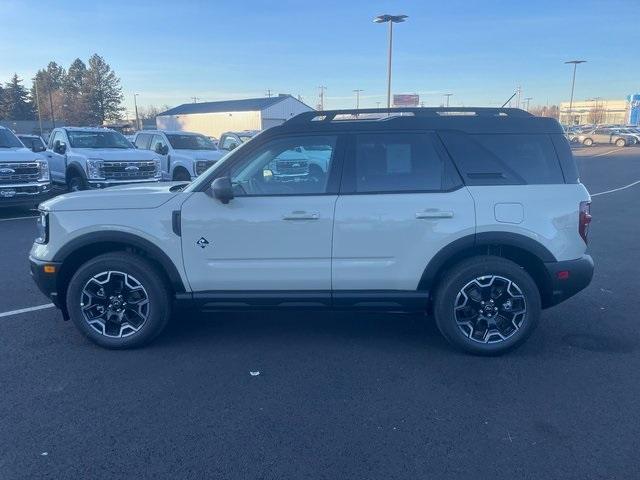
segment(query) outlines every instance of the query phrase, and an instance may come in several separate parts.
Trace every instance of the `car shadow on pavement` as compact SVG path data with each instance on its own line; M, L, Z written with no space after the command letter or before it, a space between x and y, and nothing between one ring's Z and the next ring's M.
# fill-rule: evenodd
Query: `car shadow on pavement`
M168 327L155 344L168 346L183 343L206 343L223 339L230 341L281 341L312 343L329 339L342 340L359 343L384 342L400 343L408 347L446 349L451 349L439 333L433 319L421 314L368 312L316 311L283 311L208 312L176 311L173 316Z

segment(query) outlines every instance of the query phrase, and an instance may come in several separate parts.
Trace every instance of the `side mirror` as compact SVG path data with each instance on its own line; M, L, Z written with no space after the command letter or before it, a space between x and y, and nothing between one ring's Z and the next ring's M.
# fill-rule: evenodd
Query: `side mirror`
M162 145L158 144L157 146L156 144L155 152L158 154L163 155L167 155L168 153L168 146L166 145Z
M58 140L56 140L54 144L54 152L57 153L61 155L65 154L66 150L66 144Z
M233 186L229 177L221 177L216 179L211 183L211 188L215 198L219 199L223 204L228 204L230 200L234 198Z

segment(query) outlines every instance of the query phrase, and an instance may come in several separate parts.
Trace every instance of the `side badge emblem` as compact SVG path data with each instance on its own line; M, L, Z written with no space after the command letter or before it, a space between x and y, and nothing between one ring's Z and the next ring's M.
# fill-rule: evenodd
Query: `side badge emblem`
M196 246L197 245L203 249L207 246L209 245L209 241L206 238L202 237L196 242Z

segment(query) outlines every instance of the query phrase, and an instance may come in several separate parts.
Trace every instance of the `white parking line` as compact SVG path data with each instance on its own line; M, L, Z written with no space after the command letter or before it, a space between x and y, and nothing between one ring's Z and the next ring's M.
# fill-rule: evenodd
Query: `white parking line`
M633 186L640 184L640 180L639 180L629 184L615 189L609 190L602 192L591 194L592 197L616 192L619 191L624 190Z
M26 216L24 217L18 217L10 218L0 219L0 223L1 222L16 220L32 219L36 219L39 217L35 216Z
M615 153L624 149L626 147L621 147L616 149L615 149L605 152L600 153L595 155L586 155L594 158L596 157L605 156L610 154Z
M32 307L31 307L5 312L0 313L0 318L5 317L36 311L55 307L53 303L46 304Z

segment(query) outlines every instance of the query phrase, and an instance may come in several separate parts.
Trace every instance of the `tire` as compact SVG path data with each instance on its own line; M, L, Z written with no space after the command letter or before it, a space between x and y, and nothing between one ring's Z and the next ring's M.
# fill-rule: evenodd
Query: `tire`
M593 144L593 140L591 138L587 138L583 140L583 145L586 146L592 146Z
M466 352L479 355L500 355L520 345L531 335L538 323L541 311L541 303L539 291L534 281L526 271L512 261L497 256L479 256L462 261L446 272L436 291L433 307L436 323L443 336L454 346Z
M175 170L174 169L173 177L173 181L191 181L191 177L188 172L184 169L183 168L179 168Z
M134 254L123 252L114 252L98 256L88 261L79 268L70 281L66 295L67 306L70 317L78 329L89 339L100 346L111 349L123 349L139 347L149 343L164 329L171 315L171 292L161 271L148 261Z
M87 188L86 182L84 180L81 176L73 172L67 181L67 187L69 192L74 192L86 190Z
M615 145L619 147L623 147L626 146L627 142L623 139L621 138L616 140Z

